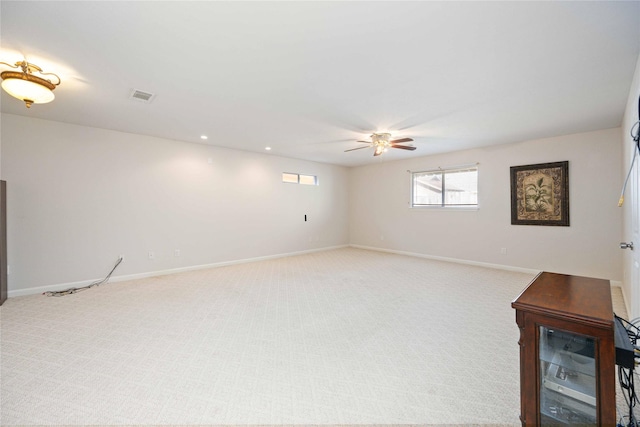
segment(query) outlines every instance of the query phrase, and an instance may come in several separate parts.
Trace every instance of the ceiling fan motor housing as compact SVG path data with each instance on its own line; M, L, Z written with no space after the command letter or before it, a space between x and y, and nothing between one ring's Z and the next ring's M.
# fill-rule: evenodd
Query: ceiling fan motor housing
M385 148L389 147L390 145L390 140L391 134L389 133L375 133L371 135L371 137L374 145L377 146L381 146Z
M399 145L399 143L408 142L413 141L413 139L407 137L394 140L391 140L391 133L373 133L371 136L371 142L365 141L357 141L359 142L366 143L370 145L367 147L359 147L351 149L345 150L345 152L358 150L366 148L373 147L374 149L374 156L378 156L383 152L387 151L388 148L396 148L413 151L417 148L410 146Z

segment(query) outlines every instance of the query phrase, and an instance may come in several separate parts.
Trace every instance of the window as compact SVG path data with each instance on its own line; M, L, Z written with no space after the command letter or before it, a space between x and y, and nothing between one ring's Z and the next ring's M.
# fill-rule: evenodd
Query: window
M286 183L298 183L298 174L284 173L282 175L282 181Z
M412 172L412 207L477 207L478 203L478 199L477 180L478 170L477 166L463 168L431 170L433 171Z
M299 175L299 183L305 185L317 185L317 177L312 175L301 175L303 174Z
M300 174L290 173L282 173L282 182L288 183L292 183L306 185L318 185L318 181L317 176L311 175Z

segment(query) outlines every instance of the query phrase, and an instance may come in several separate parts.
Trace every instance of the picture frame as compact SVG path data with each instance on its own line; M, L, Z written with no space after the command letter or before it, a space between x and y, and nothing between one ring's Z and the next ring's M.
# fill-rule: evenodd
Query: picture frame
M511 225L518 225L569 226L569 198L568 161L518 166L510 167L511 193Z

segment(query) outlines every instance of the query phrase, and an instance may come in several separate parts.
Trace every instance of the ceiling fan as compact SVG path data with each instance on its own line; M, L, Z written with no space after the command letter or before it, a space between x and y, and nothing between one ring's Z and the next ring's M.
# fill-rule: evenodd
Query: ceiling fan
M364 146L346 150L344 151L347 152L366 148L375 147L373 156L378 156L384 152L389 148L397 148L411 151L416 150L416 147L411 146L399 145L401 143L413 141L413 138L402 138L394 140L391 140L391 133L373 133L371 136L372 141L356 141L359 142L369 144L368 146Z

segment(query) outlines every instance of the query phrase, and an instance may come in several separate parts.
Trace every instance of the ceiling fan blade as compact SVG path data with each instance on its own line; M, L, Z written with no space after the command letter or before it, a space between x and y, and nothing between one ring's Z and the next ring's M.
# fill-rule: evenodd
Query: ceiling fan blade
M409 142L414 140L411 138L403 138L399 139L390 141L391 144L399 143L404 142Z
M345 150L345 152L347 152L357 150L368 148L369 148L368 146L366 147L359 147L351 149Z
M416 147L411 146L395 145L390 146L393 148L398 148L406 150L412 150L410 151L416 150Z
M357 142L366 143L370 144L372 142L370 141L355 141Z

